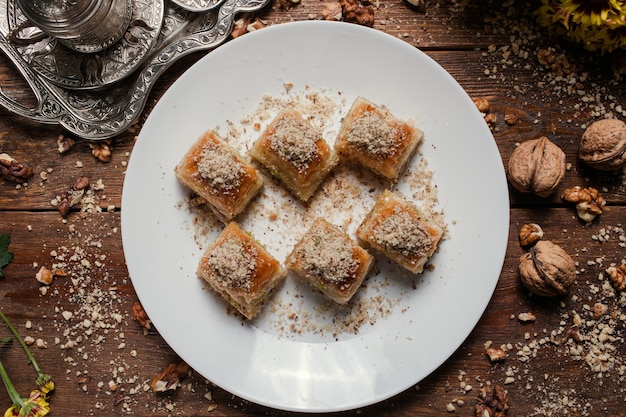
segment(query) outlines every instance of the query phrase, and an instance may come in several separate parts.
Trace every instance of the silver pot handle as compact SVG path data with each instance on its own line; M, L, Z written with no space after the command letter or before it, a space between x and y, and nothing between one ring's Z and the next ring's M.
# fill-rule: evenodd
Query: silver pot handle
M8 110L18 115L38 122L51 124L58 123L58 117L62 106L60 102L54 98L45 84L38 78L13 47L2 33L0 33L0 48L15 66L28 84L36 98L37 104L35 107L31 108L25 106L5 94L0 86L0 104Z

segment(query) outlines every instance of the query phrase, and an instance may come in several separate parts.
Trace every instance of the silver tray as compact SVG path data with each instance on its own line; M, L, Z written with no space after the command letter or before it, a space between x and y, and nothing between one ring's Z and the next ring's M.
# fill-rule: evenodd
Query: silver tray
M107 139L122 133L139 117L147 99L150 90L159 76L177 60L195 51L212 49L223 43L230 35L236 14L240 12L253 12L265 6L269 0L224 0L208 11L195 12L174 4L165 3L163 22L154 46L146 54L141 64L132 72L119 81L99 87L84 89L69 88L54 82L34 69L25 58L24 52L8 39L14 29L15 18L11 15L14 11L12 0L0 0L0 48L13 63L29 85L36 97L36 106L27 107L11 98L0 87L0 105L9 111L36 122L61 125L70 132L85 139Z

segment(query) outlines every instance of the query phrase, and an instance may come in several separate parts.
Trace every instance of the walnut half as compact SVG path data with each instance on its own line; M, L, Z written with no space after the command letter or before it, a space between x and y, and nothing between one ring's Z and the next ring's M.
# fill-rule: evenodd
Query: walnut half
M525 287L536 295L549 297L561 295L565 295L576 277L576 268L573 259L559 246L547 240L541 240L536 243L528 252L521 256L520 260L519 269L521 280Z
M566 169L566 158L565 154L558 146L547 139L547 137L524 141L514 150L509 161L508 168L508 179L512 186L521 192L527 193L532 192L542 197L546 197L552 194L562 182Z

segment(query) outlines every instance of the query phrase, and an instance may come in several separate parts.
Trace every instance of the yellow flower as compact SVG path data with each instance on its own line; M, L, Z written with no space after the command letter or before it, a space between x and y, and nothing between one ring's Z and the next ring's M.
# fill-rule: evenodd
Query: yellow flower
M29 348L5 315L0 311L0 318L9 328L23 348L38 376L35 381L39 389L33 390L28 398L22 398L15 388L0 359L0 377L8 393L13 405L4 413L4 417L42 417L47 415L50 411L50 405L46 399L47 395L53 391L55 387L50 375L43 373L39 367Z
M580 44L589 51L595 51L610 52L620 48L626 48L626 0L542 0L542 4L535 12L539 24L547 28L548 32L552 35L563 37Z
M24 404L20 406L13 405L5 412L4 417L44 417L50 412L50 408L49 404L46 400L46 395L38 390L33 390L31 393L29 398L24 400Z
M543 27L554 28L557 26L562 25L563 27L568 28L571 20L571 13L566 12L559 3L557 0L542 0L542 6L538 8L535 12L538 16L538 21Z
M571 13L573 21L584 25L604 25L609 19L626 11L623 1L617 0L561 0L562 6L564 12Z
M46 395L47 395L53 391L54 391L55 387L55 386L54 382L50 379L48 379L44 384L39 387L42 393Z

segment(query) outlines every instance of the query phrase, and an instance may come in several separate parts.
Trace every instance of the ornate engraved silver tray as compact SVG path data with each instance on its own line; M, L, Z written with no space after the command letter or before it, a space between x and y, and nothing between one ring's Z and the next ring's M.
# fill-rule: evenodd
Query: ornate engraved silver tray
M24 25L24 20L13 0L0 0L0 49L13 63L34 92L37 104L31 108L24 106L5 94L0 87L0 105L14 113L37 122L61 125L70 132L85 139L103 139L115 136L127 129L140 115L150 90L160 75L179 58L196 51L213 49L223 43L229 36L237 13L257 11L270 0L247 0L177 1L171 4L150 0L133 0L135 9L142 11L142 23L128 30L142 29L143 40L137 42L135 33L130 34L97 57L75 55L57 45L56 41L37 34L35 30ZM59 58L73 61L78 67L70 68L49 64ZM155 17L161 15L163 20L156 22Z

